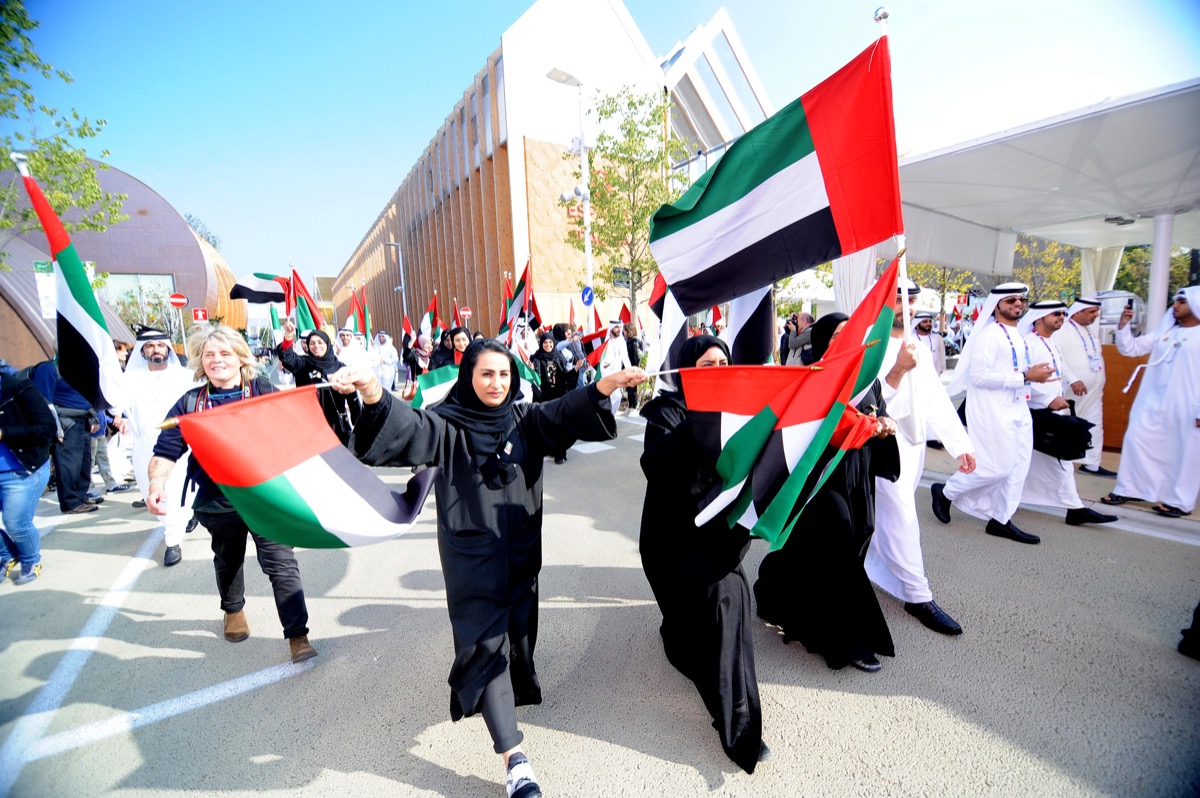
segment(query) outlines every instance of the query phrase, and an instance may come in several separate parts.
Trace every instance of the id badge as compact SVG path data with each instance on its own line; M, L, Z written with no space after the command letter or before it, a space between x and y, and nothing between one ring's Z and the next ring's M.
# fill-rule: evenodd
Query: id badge
M1028 402L1031 398L1031 392L1029 387L1027 386L1015 390L1014 394L1016 399L1021 402Z
M1089 365L1092 371L1097 372L1103 371L1103 358L1096 354L1089 354L1088 359Z

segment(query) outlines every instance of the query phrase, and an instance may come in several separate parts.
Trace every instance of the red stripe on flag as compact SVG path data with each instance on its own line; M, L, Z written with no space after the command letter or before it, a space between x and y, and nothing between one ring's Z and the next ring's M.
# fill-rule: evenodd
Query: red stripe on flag
M211 409L179 417L181 432L203 469L216 483L233 487L251 487L267 481L311 458L342 445L325 420L317 398L315 385L233 402ZM236 457L228 457L223 453L229 451L229 441L254 441L252 453L240 448Z
M688 410L700 412L726 412L741 415L755 415L787 388L794 387L809 371L809 367L795 366L730 366L717 368L686 368L679 371Z
M50 246L52 259L57 260L58 255L71 243L68 235L60 220L33 177L23 177L24 184L40 223L46 235Z
M898 158L893 115L889 40L885 35L829 78L802 96L801 101L809 124L843 254L856 252L903 231L898 172Z

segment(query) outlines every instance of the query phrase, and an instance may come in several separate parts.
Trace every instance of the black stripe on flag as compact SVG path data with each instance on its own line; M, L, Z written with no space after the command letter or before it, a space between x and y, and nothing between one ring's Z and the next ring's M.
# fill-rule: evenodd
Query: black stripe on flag
M430 467L422 470L410 478L403 494L391 491L386 483L382 482L372 470L364 465L344 446L339 446L320 454L322 458L335 473L339 475L349 488L358 494L387 521L397 524L407 524L413 522L420 513L426 497L432 488L435 480L440 474L440 467Z
M100 365L92 346L67 319L60 315L57 318L58 367L60 375L67 384L81 395L94 407L101 407L107 404L101 394L99 373ZM63 353L71 353L71 357L62 357Z
M285 301L285 295L282 289L275 291L259 291L243 285L235 285L230 291L229 296L231 300L235 300L242 299L252 304L258 304L281 303Z
M824 208L758 241L692 277L672 283L670 289L684 312L690 314L706 311L713 306L747 294L770 283L842 256L841 247L831 210Z
M776 344L773 292L768 291L746 319L736 318L732 320L737 326L737 330L732 330L731 361L733 365L761 365L771 362Z

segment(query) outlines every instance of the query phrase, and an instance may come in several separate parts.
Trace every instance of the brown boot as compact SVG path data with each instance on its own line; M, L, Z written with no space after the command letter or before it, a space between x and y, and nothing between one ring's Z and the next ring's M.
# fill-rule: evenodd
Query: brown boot
M307 636L298 636L300 637L290 638L289 641L292 663L298 663L316 656L318 652L315 649L309 642Z
M240 611L225 614L224 623L224 635L225 639L231 642L240 642L248 638L250 633L248 623L245 616L244 611Z

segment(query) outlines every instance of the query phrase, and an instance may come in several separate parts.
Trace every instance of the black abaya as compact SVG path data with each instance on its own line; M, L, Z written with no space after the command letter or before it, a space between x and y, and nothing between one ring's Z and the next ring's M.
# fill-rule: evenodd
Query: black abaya
M899 476L899 453L893 437L871 440L860 449L848 451L803 512L782 550L769 553L763 560L754 588L759 617L784 630L785 640L799 640L809 651L822 654L829 668L840 669L852 661L875 655L895 656L894 647L883 613L863 565L874 527L875 478L894 480ZM864 413L874 406L884 416L883 401L876 381L858 405ZM830 447L813 473L818 474L835 451Z

